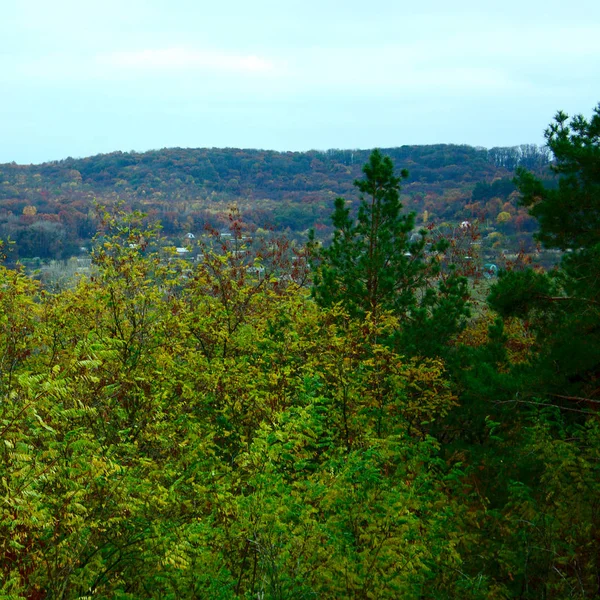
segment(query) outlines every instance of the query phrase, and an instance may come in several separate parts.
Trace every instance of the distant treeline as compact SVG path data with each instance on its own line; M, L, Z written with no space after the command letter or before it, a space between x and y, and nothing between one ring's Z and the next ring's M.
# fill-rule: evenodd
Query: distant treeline
M0 164L0 238L15 240L15 257L62 258L73 254L93 236L97 226L93 205L94 200L104 204L122 200L131 208L140 209L162 223L164 234L173 236L200 230L207 224L217 228L226 225L228 205L236 203L250 227L273 228L298 232L314 227L322 231L330 227L329 217L335 196L345 196L351 199L357 195L352 185L369 155L370 150L336 150L299 152L229 149L184 149L176 148L137 153L118 152L79 159L72 158L36 165ZM520 165L540 174L552 158L548 149L532 145L487 149L461 145L439 145L381 149L398 167L408 169L410 176L403 190L403 202L408 209L425 214L428 219L449 221L477 216L495 217L508 201L515 216L519 216L515 199L508 198L515 190L512 180L515 168Z

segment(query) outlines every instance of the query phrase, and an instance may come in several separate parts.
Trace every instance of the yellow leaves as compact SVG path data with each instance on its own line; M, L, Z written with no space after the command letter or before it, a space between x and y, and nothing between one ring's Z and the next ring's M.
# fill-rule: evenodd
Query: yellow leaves
M318 374L339 409L339 426L343 430L348 444L356 444L370 432L378 436L386 436L404 431L422 436L428 429L427 424L446 415L457 402L450 389L442 362L438 360L408 360L397 354L387 346L373 341L397 324L394 319L384 317L376 325L368 315L366 322L349 324L344 331L334 322L327 322L327 317L333 313L343 317L343 309L337 305L321 322L321 329L313 339L315 343L313 351L308 353L307 371Z
M132 597L152 591L177 598L193 592L202 597L256 596L259 591L294 597L331 597L372 596L403 597L409 577L439 559L428 549L436 511L442 512L445 496L433 493L430 475L422 466L436 451L423 422L441 418L456 402L445 383L444 365L438 361L409 361L381 343L398 324L387 315L350 323L341 304L324 313L293 283L239 268L241 257L211 255L201 267L181 278L175 268L145 257L141 248L130 248L112 240L97 254L99 277L33 307L30 321L26 301L15 319L28 325L35 356L19 364L0 409L0 473L5 514L0 521L0 544L17 541L17 570L26 562L44 586L57 579L65 584L64 597L89 594L110 598L130 585ZM126 243L146 244L144 239L118 225ZM279 594L276 573L288 587ZM10 529L18 516L24 525ZM211 588L197 585L203 576Z
M527 325L523 320L516 318L508 318L505 323L505 333L508 339L506 345L509 359L512 364L526 363L530 358L530 355L534 347L535 339Z
M511 214L505 211L499 212L496 218L496 222L499 224L507 223L507 222L511 221L512 217Z
M452 394L449 383L445 376L444 366L441 361L432 359L422 360L412 359L408 364L404 365L396 379L398 391L404 402L403 411L413 425L417 425L423 421L431 422L437 418L446 416L453 406L457 406L457 398Z
M535 339L527 323L521 319L514 317L509 317L504 320L503 332L506 337L505 347L510 364L515 365L529 361L535 348ZM476 348L481 347L489 342L489 328L494 324L495 316L489 312L485 312L472 322L457 336L456 343Z
M43 420L41 416L34 411L33 414L43 428L52 433L56 433L56 431L51 427L46 424Z
M185 554L179 554L173 551L171 551L166 555L164 563L177 569L184 570L188 569L191 564L189 560Z

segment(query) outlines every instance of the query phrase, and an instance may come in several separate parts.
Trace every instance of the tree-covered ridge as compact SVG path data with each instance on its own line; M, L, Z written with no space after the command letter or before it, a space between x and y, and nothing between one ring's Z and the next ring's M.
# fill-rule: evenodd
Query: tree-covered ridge
M127 153L119 152L80 159L69 158L61 161L28 166L2 165L2 171L10 182L15 173L33 177L39 176L46 185L54 187L79 182L97 189L119 185L138 194L146 195L161 187L170 186L183 194L187 192L193 197L199 187L217 192L240 191L272 199L281 199L294 192L317 191L337 180L342 192L348 189L348 176L357 177L371 150L338 150L299 152L276 152L270 150L214 149L167 149L142 153ZM397 164L403 164L412 172L414 181L430 184L448 180L481 182L501 168L512 172L519 166L537 170L549 162L549 155L545 150L532 145L509 148L496 148L489 150L464 146L439 144L428 146L405 146L381 150ZM309 173L311 178L303 179Z
M29 166L10 164L0 165L0 238L16 240L16 257L64 258L77 253L79 246L87 246L98 225L91 206L94 199L106 204L122 198L132 208L142 209L161 222L165 233L173 236L202 231L206 223L217 228L227 225L227 206L234 202L243 213L246 222L258 228L288 229L293 233L300 233L312 227L324 232L330 231L330 204L336 196L356 197L352 184L370 154L365 150L340 150L278 153L270 151L227 149L166 149L143 153L117 153ZM525 212L518 209L511 180L515 166L521 164L538 171L549 161L547 152L534 146L486 150L466 146L436 145L432 146L407 146L382 150L396 163L408 169L410 176L403 189L403 204L433 222L456 222L466 219L485 218L495 223L499 213L506 213L501 222L502 234L522 234L524 240L535 225ZM504 180L504 185L488 189L498 179Z
M333 246L313 245L290 260L288 240L250 236L234 212L226 236L218 234L195 263L166 257L140 213L103 211L101 241L94 250L94 275L55 295L18 272L0 267L0 594L8 599L81 598L348 598L583 599L598 596L600 576L600 427L598 421L598 335L597 242L593 239L567 253L552 276L526 269L509 272L493 288L489 308L465 297L460 262L427 272L427 281L407 276L401 289L372 286L388 273L389 248L409 249L417 273L436 251L437 239L403 240L413 218L399 207L399 174L389 158L373 152L356 184L364 198L354 221L341 200L335 206ZM542 214L555 214L574 191L590 201L579 208L589 216L578 224L596 223L599 199L596 179L599 143L596 118L549 131L548 140L556 156L559 186L551 188L522 171L518 182L525 202ZM442 289L448 279L455 280L460 299L475 307L470 320L464 310L440 311L454 325L436 336L436 302L419 307L418 299ZM569 337L584 340L580 350L588 362L576 365L560 344ZM426 318L420 337L402 335L421 310ZM540 238L559 234L560 220L541 221ZM305 284L306 267L314 272L312 299ZM400 258L392 275L411 275ZM353 278L365 283L354 294ZM394 303L397 292L411 302ZM445 253L460 258L460 247Z

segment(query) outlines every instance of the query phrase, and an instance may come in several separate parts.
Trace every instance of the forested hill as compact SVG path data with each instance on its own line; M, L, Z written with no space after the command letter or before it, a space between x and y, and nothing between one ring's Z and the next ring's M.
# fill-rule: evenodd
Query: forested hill
M368 158L370 150L338 150L299 152L283 152L231 149L182 149L177 148L139 153L116 152L78 159L69 158L39 165L22 166L14 164L0 165L3 181L0 190L3 199L9 196L35 198L34 191L65 192L65 187L75 187L80 184L91 190L100 192L111 188L142 197L160 192L173 192L179 197L194 199L206 192L216 192L234 195L243 194L271 199L294 198L304 193L337 190L341 193L352 189L352 179L360 175L360 168ZM495 148L490 150L462 145L430 145L381 149L400 167L408 169L411 175L410 186L439 191L445 183L470 183L488 180L513 170L520 164L535 170L548 162L548 152L532 144L511 148Z
M12 237L23 256L68 255L96 231L91 201L109 202L118 198L160 220L167 235L177 235L186 230L199 230L207 223L219 228L226 220L227 205L236 203L251 226L302 231L310 227L327 228L334 198L341 195L351 198L355 195L353 185L369 155L370 150L337 150L298 152L228 149L179 149L175 148L139 153L118 152L79 159L70 158L38 165L0 164L0 238ZM410 176L403 188L403 201L406 207L417 212L427 211L430 219L449 220L473 217L484 213L493 218L509 208L504 206L514 189L511 180L516 166L521 165L538 172L549 162L548 150L532 145L487 150L463 145L430 145L382 149L383 153L390 156L398 169L408 169ZM41 247L27 247L42 237ZM523 212L520 227L526 227L526 216ZM516 202L511 201L512 211L517 216Z

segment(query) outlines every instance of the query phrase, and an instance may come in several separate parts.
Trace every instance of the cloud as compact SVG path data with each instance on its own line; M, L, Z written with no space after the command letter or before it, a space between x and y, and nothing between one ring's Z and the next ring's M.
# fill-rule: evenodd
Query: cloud
M215 51L201 51L177 47L164 49L148 49L139 51L117 52L97 56L97 62L103 65L121 69L150 70L198 70L219 71L263 74L273 72L275 67L271 61L254 55L238 55Z

